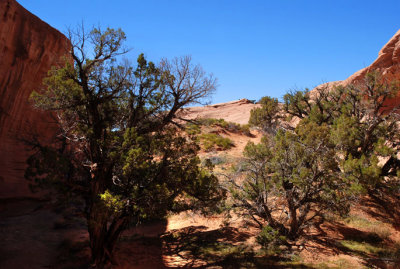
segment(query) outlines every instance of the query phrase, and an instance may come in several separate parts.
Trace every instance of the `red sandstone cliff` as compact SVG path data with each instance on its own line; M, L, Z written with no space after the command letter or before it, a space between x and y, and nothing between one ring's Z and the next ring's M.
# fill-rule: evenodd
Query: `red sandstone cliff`
M0 198L30 196L27 182L23 178L26 159L29 155L24 144L19 139L27 132L37 133L44 140L48 139L54 132L54 125L50 125L51 117L33 109L28 102L29 95L34 90L40 89L43 78L51 66L55 64L67 50L68 42L65 36L26 10L14 0L0 0Z

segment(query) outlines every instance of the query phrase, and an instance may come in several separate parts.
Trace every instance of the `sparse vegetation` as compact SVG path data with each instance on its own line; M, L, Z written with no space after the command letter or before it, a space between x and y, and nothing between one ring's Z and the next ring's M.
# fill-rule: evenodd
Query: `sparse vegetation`
M377 236L383 240L387 240L391 233L388 227L385 223L378 221L372 221L357 215L352 215L350 216L349 216L344 219L345 221L349 226L364 230L377 235Z
M400 246L398 243L391 247L388 246L381 243L368 242L364 241L348 240L343 240L339 242L341 246L347 249L349 252L361 257L366 257L385 260L391 263L398 263L400 260Z
M217 134L211 133L207 133L199 136L200 138L201 143L204 149L207 151L214 149L219 150L217 149L225 150L229 149L234 146L233 142L230 138L223 137Z
M201 133L201 129L199 125L197 124L191 123L187 123L185 127L185 131L190 135L197 135Z
M385 255L385 248L383 247L377 246L367 242L361 242L349 240L344 240L340 241L341 245L358 254L359 255L368 255L383 256L384 253Z
M250 125L249 124L245 124L243 125L231 122L228 122L223 119L208 118L204 118L199 120L198 119L199 125L208 126L216 126L220 127L225 130L235 133L240 133L249 136L251 135L250 129Z

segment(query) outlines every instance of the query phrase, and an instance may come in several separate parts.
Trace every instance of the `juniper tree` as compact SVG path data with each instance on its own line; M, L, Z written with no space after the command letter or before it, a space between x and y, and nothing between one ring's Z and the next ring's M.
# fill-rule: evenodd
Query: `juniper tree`
M181 131L177 119L177 112L186 105L196 103L209 96L216 89L216 79L211 75L207 75L200 67L192 65L190 57L176 58L171 61L163 60L157 65L146 60L143 54L139 55L136 67L126 61L118 62L119 57L127 52L122 46L126 35L120 30L108 29L104 31L93 29L89 34L84 31L69 31L69 37L72 43L70 53L62 64L51 69L42 89L33 93L32 100L36 108L52 112L56 117L59 128L58 139L50 146L35 144L36 153L29 158L26 176L36 186L53 187L60 199L67 197L80 197L84 202L93 266L100 267L113 260L113 250L120 235L129 225L136 224L148 219L165 217L168 211L190 208L190 201L196 201L198 207L206 206L220 199L221 194L216 177L209 170L201 167L197 153L199 146Z
M399 141L399 106L392 102L399 92L399 87L396 81L388 83L383 80L379 73L373 72L366 75L364 79L357 83L351 84L345 87L341 86L331 88L323 87L316 90L312 97L308 91L285 94L285 109L288 114L298 117L305 121L311 121L320 125L325 124L329 125L331 140L335 147L336 152L335 156L338 160L343 174L360 183L365 191L374 190L385 179L396 178L397 171L400 167L400 163L396 155ZM383 166L379 164L379 160L383 160L384 158L388 159Z
M279 123L279 120L283 118L281 114L281 109L279 105L278 99L269 97L266 96L260 99L259 103L262 106L258 108L253 108L250 112L249 124L253 126L258 126L264 131L270 133L274 133Z
M299 124L295 132L279 130L275 136L265 136L260 144L248 143L244 152L245 160L243 168L244 172L244 178L242 182L232 181L233 185L232 191L235 207L239 208L245 216L249 216L261 229L266 225L291 240L297 239L302 233L305 228L310 226L317 217L327 210L345 213L348 208L348 191L351 183L343 180L339 175L338 162L332 157L335 153L333 144L329 140L329 128L325 126L319 126L315 123Z
M345 213L352 198L366 192L373 196L382 187L398 187L399 179L400 162L397 156L399 141L399 106L389 102L398 94L399 88L396 82L387 83L376 73L369 73L361 83L332 88L322 87L310 93L308 90L288 93L284 97L283 111L277 110L278 105L270 97L263 97L267 102L253 114L251 120L262 128L266 123L270 126L274 115L281 115L285 113L291 117L296 117L301 120L294 130L279 130L276 134L268 132L259 145L249 143L246 147L244 154L246 158L243 168L244 178L243 182L233 181L234 205L240 208L268 234L274 234L294 239L301 234L304 228L313 223L314 217L329 210ZM268 115L263 118L256 115Z

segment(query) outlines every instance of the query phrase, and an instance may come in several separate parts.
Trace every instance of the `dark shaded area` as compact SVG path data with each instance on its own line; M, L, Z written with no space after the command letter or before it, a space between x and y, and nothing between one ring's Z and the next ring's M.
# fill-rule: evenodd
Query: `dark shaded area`
M43 268L48 267L54 264L58 246L63 240L60 232L53 229L53 223L57 220L58 216L47 207L43 201L31 199L0 200L0 268Z

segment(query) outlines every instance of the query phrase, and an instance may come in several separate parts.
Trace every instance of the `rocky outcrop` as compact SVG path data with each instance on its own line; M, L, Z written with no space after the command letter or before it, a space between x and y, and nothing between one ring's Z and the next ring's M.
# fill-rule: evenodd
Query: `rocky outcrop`
M224 119L224 120L241 124L247 124L249 120L250 116L250 112L252 108L261 107L253 102L246 99L240 99L240 100L223 103L199 107L195 107L187 108L182 111L180 116L186 119L207 118L211 118Z
M363 79L367 73L376 70L381 73L384 79L388 81L396 80L400 80L400 29L380 51L376 60L369 66L365 68L360 70L342 82L343 84L347 85L351 83L357 82Z
M29 12L13 0L0 0L0 198L27 196L31 195L27 183L24 179L24 170L26 166L26 160L30 153L27 150L27 146L20 140L26 138L31 134L35 134L43 141L50 138L55 132L55 127L50 116L33 109L29 103L29 96L32 91L40 89L43 78L51 66L56 64L66 52L69 44L65 36Z
M331 87L339 85L344 86L351 84L356 84L362 82L366 74L373 71L378 71L386 82L390 82L394 80L400 81L400 29L380 51L376 60L369 66L358 71L345 80L331 82L321 85L316 88L318 88L326 86ZM397 99L387 101L389 105L396 105L400 104L400 91Z

